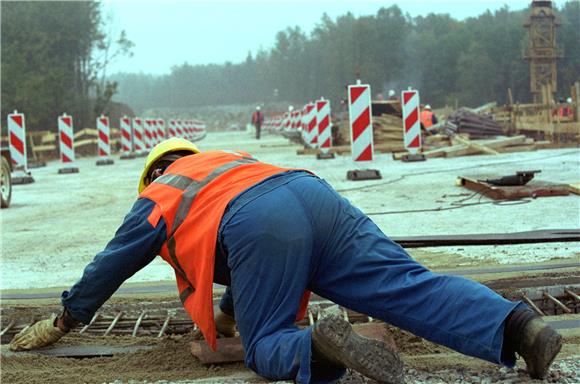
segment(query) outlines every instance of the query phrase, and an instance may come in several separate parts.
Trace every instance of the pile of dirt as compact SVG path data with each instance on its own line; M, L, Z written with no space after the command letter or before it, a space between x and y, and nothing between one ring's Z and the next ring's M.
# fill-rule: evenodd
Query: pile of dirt
M1 361L2 370L0 378L3 383L57 384L64 383L97 383L110 382L118 380L125 382L132 380L152 382L162 380L190 380L220 376L225 376L245 369L241 363L231 364L223 364L219 366L204 366L190 353L189 344L191 337L174 337L164 339L160 341L148 340L149 344L154 345L154 349L105 357L78 359L52 357L26 353L7 356L3 355ZM107 338L107 344L117 344L128 345L130 338ZM81 336L83 344L102 343L104 339ZM74 345L80 343L80 338L63 338L64 343ZM139 338L139 344L143 344L143 338Z

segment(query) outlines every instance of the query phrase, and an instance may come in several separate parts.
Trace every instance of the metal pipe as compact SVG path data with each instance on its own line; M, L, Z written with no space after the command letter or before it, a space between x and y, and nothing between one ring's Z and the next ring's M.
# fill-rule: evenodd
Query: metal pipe
M554 297L547 292L543 292L543 297L544 297L551 301L560 308L567 313L572 313L572 311L564 305L564 304Z
M138 329L142 321L145 316L147 311L145 310L144 309L136 322L132 333L132 337L136 337L137 335Z
M160 329L159 333L157 337L160 338L163 336L169 324L171 317L172 316L168 314L161 329Z
M523 294L522 297L523 301L524 301L541 316L545 316L545 313L532 302L527 295Z
M313 325L314 323L313 315L311 310L309 308L308 313L309 325Z
M85 332L98 318L100 315L100 313L95 313L95 314L89 323L90 324L85 325L79 332L79 334L81 334Z
M15 324L15 320L13 320L0 332L0 336L2 336L12 328Z
M572 291L568 289L565 289L564 292L566 293L574 299L574 300L579 301L580 301L580 296L575 293Z
M103 336L106 336L112 331L116 324L123 314L123 311L120 311L113 320L108 328L105 332Z

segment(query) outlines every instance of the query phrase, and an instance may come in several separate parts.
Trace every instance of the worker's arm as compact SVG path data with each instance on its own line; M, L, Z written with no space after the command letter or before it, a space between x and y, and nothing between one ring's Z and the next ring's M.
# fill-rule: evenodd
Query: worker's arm
M108 243L104 250L96 255L93 261L85 268L82 278L68 291L63 292L61 301L65 309L61 316L40 321L15 336L10 346L12 350L29 350L52 344L61 338L69 329L74 327L78 322L89 323L94 314L102 305L118 288L122 283L153 260L158 253L166 237L166 227L163 219L149 220L154 211L155 205L151 200L141 199L136 202L112 240Z
M64 291L61 298L62 304L74 318L85 324L89 323L94 314L112 295L122 283L148 264L157 256L166 238L166 226L162 217L152 223L149 219L156 205L148 199L139 199L125 218L123 223L117 231L114 237L107 245L104 250L97 254L91 263L86 266L82 278L68 291Z

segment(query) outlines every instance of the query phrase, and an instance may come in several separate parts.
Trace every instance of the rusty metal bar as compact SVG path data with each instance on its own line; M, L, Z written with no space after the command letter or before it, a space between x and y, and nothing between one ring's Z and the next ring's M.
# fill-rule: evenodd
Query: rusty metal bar
M15 320L13 320L0 332L0 336L2 336L8 332L15 324Z
M568 289L565 289L564 292L566 293L574 299L574 300L579 301L580 301L580 296L572 291Z
M161 329L160 329L159 333L157 337L160 338L163 336L169 324L171 317L171 316L172 315L168 314Z
M137 320L135 324L135 326L132 333L132 337L136 337L138 332L138 329L142 321L145 316L147 311L145 310L143 310L141 314Z
M541 316L545 316L546 314L539 308L534 304L532 300L531 301L527 295L523 294L522 297L523 301L524 301Z
M308 313L308 315L309 325L313 325L314 323L313 315L311 310L309 308Z
M564 304L554 297L547 292L543 292L543 297L551 301L560 308L567 313L572 313L572 311L564 305Z
M106 336L112 331L116 324L123 314L123 311L120 311L113 320L108 328L103 335L104 336Z
M89 323L90 324L85 325L79 332L79 334L81 334L85 332L98 318L100 315L99 313L95 313L95 314Z

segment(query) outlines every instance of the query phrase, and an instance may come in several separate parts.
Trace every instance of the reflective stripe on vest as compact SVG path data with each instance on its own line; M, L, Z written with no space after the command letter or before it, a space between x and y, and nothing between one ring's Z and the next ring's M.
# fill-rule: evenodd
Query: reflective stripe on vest
M180 299L183 304L191 294L195 291L195 287L190 282L183 268L178 261L175 250L176 246L174 235L177 230L185 220L198 192L204 187L224 173L239 166L257 162L254 158L244 157L225 164L215 169L201 181L197 181L183 175L169 174L163 175L153 181L153 183L166 185L184 191L175 216L171 233L168 237L167 243L167 247L170 257L174 264L177 271L180 275L190 286L180 293Z

